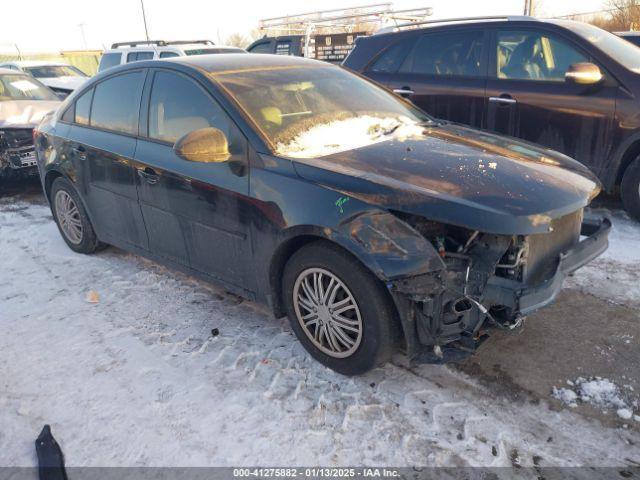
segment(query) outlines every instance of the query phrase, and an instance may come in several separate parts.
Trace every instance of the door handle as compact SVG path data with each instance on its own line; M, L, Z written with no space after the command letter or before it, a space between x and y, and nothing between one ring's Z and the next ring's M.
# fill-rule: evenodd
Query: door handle
M403 87L395 89L393 89L393 92L399 95L404 96L409 96L414 94L415 93L410 87L406 86Z
M137 169L137 172L140 178L144 179L148 183L152 185L156 184L159 180L159 176L151 167L147 167L143 169Z
M489 102L496 103L504 105L512 105L517 103L517 100L507 96L501 96L499 97L489 97Z
M77 146L72 147L72 151L81 159L79 160L86 160L87 156L86 149L84 146L80 145L75 145Z

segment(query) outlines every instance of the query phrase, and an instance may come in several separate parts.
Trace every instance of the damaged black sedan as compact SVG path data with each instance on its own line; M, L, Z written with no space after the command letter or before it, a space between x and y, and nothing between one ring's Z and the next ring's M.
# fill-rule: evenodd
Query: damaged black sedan
M360 77L335 66L306 59L267 55L253 56L229 54L136 63L113 69L91 79L40 125L36 133L36 150L43 187L64 240L76 252L92 253L108 243L212 281L243 296L269 303L277 317L288 315L295 334L314 358L338 372L355 375L387 361L396 349L402 349L414 361L439 362L457 360L473 352L492 328L517 329L523 316L553 301L565 277L606 250L611 223L606 217L584 218L583 210L600 190L598 180L581 164L561 154L508 138L433 119L402 99Z

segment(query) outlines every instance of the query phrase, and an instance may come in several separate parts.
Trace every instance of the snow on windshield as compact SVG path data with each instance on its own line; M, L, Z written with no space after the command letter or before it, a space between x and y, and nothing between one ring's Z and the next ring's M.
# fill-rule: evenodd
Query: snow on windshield
M366 115L320 124L302 132L286 143L277 143L276 148L277 153L284 156L299 158L315 158L363 147L384 141L393 139L402 141L408 138L421 137L424 128L420 123L403 116L382 118Z

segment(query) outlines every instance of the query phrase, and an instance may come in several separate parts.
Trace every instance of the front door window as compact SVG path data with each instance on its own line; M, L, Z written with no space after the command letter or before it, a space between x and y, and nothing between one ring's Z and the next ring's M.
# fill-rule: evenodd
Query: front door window
M565 82L565 74L571 65L591 61L586 56L563 40L544 32L528 31L499 31L498 36L497 48L496 77L504 79Z

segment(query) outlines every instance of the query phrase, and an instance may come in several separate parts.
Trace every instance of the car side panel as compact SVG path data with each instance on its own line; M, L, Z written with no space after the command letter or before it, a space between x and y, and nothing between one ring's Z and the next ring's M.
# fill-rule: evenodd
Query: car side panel
M84 197L91 212L94 225L98 237L107 241L112 238L118 238L125 242L143 248L148 248L147 237L138 202L132 161L136 146L136 138L76 125L72 125L69 134L70 152L77 166L78 177L82 179L82 186Z
M233 172L234 165L227 162L217 164L188 162L178 157L169 146L140 138L136 159L136 172L143 172L149 168L158 176L151 181L141 173L136 176L141 207L149 235L150 249L155 253L207 274L240 286L246 281L247 263L251 260L246 212L248 185L248 171Z
M370 205L339 191L308 182L299 177L294 166L290 160L264 155L254 155L251 159L251 171L250 190L252 201L250 217L254 255L252 270L256 278L258 298L275 301L271 287L278 287L281 278L271 276L273 264L277 259L279 249L289 241L299 237L323 239L336 243L354 255L381 280L385 281L404 276L414 276L442 269L443 265L435 249L423 236L386 210Z

